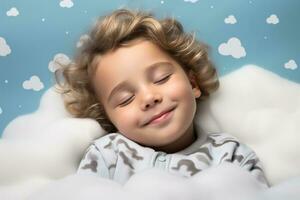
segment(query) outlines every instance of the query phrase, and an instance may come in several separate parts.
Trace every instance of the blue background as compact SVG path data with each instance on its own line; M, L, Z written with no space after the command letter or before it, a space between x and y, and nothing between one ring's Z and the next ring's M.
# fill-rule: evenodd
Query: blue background
M54 84L53 74L48 68L49 63L57 53L63 53L71 59L76 49L76 43L98 17L120 7L135 8L140 8L153 11L158 17L173 16L181 21L187 31L194 31L199 39L210 45L211 49L211 56L217 67L221 76L248 64L254 64L267 69L289 80L300 83L300 74L299 67L293 70L283 67L290 60L294 60L299 66L300 62L300 42L299 38L300 32L300 1L296 0L228 0L224 1L214 0L200 0L193 3L182 0L145 0L141 1L135 0L80 0L73 0L74 5L70 8L60 7L60 0L45 0L41 1L27 0L0 0L0 37L4 38L12 53L5 56L0 56L0 136L6 125L13 119L19 115L35 111L39 104L40 98L45 91ZM246 56L239 58L221 55L217 48L233 37L239 38L246 52ZM30 79L33 75L38 76L44 86L42 90L36 91L22 88L23 82ZM272 13L278 17L280 23L274 24L269 24L265 21ZM234 24L227 24L223 21L230 15L234 15L238 22ZM12 7L16 7L19 12L18 16L13 17L6 14Z

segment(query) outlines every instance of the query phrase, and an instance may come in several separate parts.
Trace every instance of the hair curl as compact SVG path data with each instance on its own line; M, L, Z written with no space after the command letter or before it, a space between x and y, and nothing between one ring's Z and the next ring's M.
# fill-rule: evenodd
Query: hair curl
M217 73L214 66L208 57L208 47L204 44L195 39L195 35L184 32L183 26L175 18L167 18L159 20L154 17L152 13L136 10L119 9L106 16L99 18L97 22L89 33L89 39L85 41L82 47L78 49L75 59L69 65L63 66L55 72L55 77L58 87L56 87L63 96L65 107L74 117L87 118L92 118L98 121L103 129L108 132L113 132L118 131L107 116L103 107L96 97L91 81L91 75L95 67L95 58L100 56L110 51L122 46L128 45L130 41L138 38L142 38L150 41L157 45L181 65L186 72L191 72L195 75L196 81L201 91L202 95L198 100L205 99L218 88L219 84Z

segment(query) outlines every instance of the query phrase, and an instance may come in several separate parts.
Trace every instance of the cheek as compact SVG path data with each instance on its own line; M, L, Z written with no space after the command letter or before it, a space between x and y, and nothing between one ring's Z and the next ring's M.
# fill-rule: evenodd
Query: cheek
M193 92L192 88L190 84L184 80L175 80L174 82L170 84L166 87L166 91L170 99L175 101L178 100L183 101L181 100L188 101L193 101L194 99Z
M123 109L118 111L114 114L113 114L111 118L114 124L119 131L125 133L129 131L135 126L137 122L137 118L136 113L131 107L131 109L127 108L128 109L123 108Z

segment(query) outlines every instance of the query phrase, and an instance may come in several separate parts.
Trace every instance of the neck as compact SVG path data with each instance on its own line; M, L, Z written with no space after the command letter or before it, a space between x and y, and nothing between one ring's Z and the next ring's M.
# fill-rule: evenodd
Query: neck
M192 123L190 127L188 129L182 136L172 143L165 146L157 147L153 148L158 151L162 151L168 153L174 153L182 150L186 148L192 144L197 138L197 136L194 130L193 123Z

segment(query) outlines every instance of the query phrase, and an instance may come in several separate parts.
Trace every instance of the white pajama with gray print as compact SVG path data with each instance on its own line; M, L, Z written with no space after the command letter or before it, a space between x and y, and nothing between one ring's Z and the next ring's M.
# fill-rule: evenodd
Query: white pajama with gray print
M77 173L84 174L89 174L110 179L123 184L134 174L150 168L157 168L165 170L173 174L177 174L186 177L190 177L209 167L218 165L225 162L230 162L236 164L250 172L256 179L268 187L268 183L265 177L259 160L254 152L248 147L240 142L235 138L225 133L205 134L198 134L197 132L198 137L196 141L188 147L181 151L175 153L169 154L159 151L155 151L154 149L140 145L130 140L119 133L110 133L94 141L88 148L84 156L79 165Z

